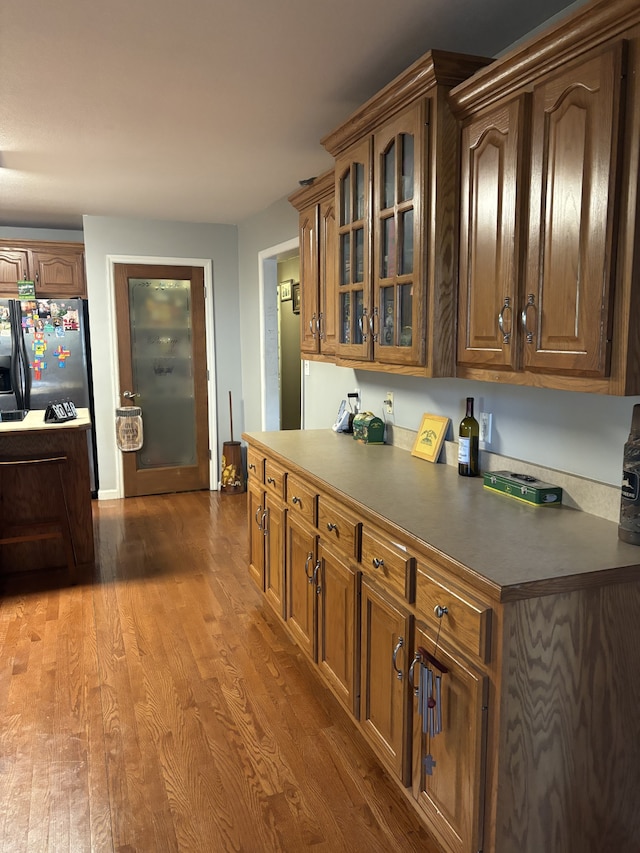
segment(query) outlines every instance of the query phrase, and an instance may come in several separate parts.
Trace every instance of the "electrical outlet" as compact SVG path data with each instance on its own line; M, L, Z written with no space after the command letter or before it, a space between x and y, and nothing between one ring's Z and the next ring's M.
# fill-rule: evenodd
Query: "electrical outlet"
M393 414L394 407L393 396L393 392L389 391L388 390L385 400L383 401L385 406L385 410L387 414Z
M492 414L487 412L480 412L479 417L479 440L487 444L491 444L492 422Z

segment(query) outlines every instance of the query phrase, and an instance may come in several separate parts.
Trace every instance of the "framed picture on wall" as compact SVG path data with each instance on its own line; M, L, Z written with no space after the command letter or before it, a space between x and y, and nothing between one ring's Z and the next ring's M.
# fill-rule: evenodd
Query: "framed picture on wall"
M293 309L293 313L298 314L300 313L300 283L298 282L293 285L292 289Z
M280 282L280 302L289 301L292 299L292 291L293 279Z

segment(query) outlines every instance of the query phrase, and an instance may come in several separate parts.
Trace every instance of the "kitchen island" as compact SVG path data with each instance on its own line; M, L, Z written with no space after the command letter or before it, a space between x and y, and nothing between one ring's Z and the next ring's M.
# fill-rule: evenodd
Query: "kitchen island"
M618 541L616 524L564 506L533 507L483 489L482 478L461 478L453 466L428 463L395 446L362 445L350 436L325 430L248 433L250 573L289 633L342 704L445 850L451 853L538 853L542 851L636 853L640 848L640 713L640 548Z
M43 410L30 410L22 421L0 421L0 459L15 460L38 456L60 456L66 459L62 467L64 495L67 504L75 562L72 581L94 564L94 545L87 433L91 426L88 409L78 409L78 418L62 423L45 423ZM0 511L3 524L22 525L27 532L30 521L59 512L59 498L54 489L56 483L44 479L39 471L26 469L18 475L4 473L0 482ZM40 542L24 542L0 545L0 574L54 569L67 565L61 541L44 540Z

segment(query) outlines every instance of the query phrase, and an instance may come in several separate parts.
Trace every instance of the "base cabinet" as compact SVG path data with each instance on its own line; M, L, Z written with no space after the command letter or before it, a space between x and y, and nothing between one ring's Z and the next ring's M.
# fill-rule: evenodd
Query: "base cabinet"
M410 771L408 741L410 707L408 683L412 618L409 612L375 587L365 576L362 581L361 598L361 706L360 725L377 752L387 766L404 785L410 785Z
M434 833L449 850L461 853L480 850L482 845L484 775L488 708L488 679L460 655L450 653L438 644L438 636L419 624L415 628L414 655L410 670L410 685L413 696L413 793L420 808L427 816Z
M316 600L318 587L317 546L317 535L314 529L290 515L287 522L286 597L286 620L288 629L299 647L313 660L315 660L316 636Z
M264 489L261 483L254 480L250 474L247 491L247 501L249 525L248 530L249 560L249 574L260 590L264 591L265 547L265 534L266 510Z

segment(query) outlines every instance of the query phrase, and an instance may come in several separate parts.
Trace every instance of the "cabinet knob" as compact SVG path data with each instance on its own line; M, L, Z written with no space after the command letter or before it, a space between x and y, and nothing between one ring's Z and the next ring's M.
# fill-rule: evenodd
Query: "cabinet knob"
M273 477L268 477L267 479L267 483L270 484L275 484L276 481L275 480Z
M448 609L446 606L436 605L434 608L434 612L437 617L437 618L441 619L444 615L448 614Z
M383 567L384 565L384 560L379 558L373 558L372 561L373 567L377 569Z
M296 505L301 504L301 499L297 496L293 496L292 501L293 504Z
M337 530L337 525L334 523L330 522L328 523L327 524L327 530L331 532Z
M250 463L248 467L249 467L249 471L250 470L256 471L256 466L254 463Z

